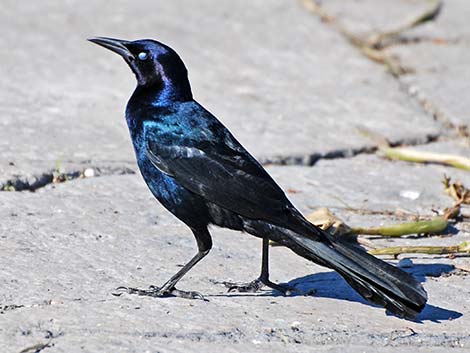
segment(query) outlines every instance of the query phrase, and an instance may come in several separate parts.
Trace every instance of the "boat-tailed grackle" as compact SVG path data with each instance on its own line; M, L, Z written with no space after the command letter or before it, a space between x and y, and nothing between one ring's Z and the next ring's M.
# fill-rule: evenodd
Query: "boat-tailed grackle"
M186 67L176 52L162 43L152 40L129 41L102 37L88 39L122 56L137 77L137 86L127 105L126 118L140 171L151 192L164 206L191 229L197 241L198 251L194 257L161 287L152 287L148 290L127 288L128 292L158 297L173 296L188 298L203 298L200 293L177 290L175 285L188 271L209 253L213 243L208 228L210 224L246 232L264 240L261 275L257 280L241 285L232 284L232 289L243 291L255 291L264 285L283 292L289 289L269 281L268 262L268 241L272 240L291 249L295 253L316 263L335 270L364 298L387 309L399 317L413 318L424 308L428 296L419 282L411 275L373 256L354 246L334 238L324 231L309 223L287 198L282 190L259 163L245 149L219 120L193 99Z

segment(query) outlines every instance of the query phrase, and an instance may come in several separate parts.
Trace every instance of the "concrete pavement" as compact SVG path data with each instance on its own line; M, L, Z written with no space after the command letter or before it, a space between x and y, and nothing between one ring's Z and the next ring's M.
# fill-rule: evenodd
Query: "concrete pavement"
M413 256L414 265L410 270L422 281L429 294L429 305L415 323L385 315L383 310L366 304L335 273L305 261L284 248L272 248L271 279L318 291L313 297L282 297L268 290L258 294L228 294L215 280L252 280L259 272L260 241L245 234L215 228L213 252L182 281L180 287L205 293L210 302L111 295L118 285L143 286L165 282L193 253L196 247L190 231L154 201L138 173L123 116L125 104L134 87L133 75L120 59L84 41L86 37L100 35L133 39L147 37L159 39L178 50L189 69L194 96L221 119L253 154L267 164L267 169L305 215L324 205L349 224L370 226L402 221L395 211L428 216L453 204L440 183L444 173L469 185L469 173L438 165L419 165L387 160L373 153L379 144L370 132L397 144L413 145L422 150L469 155L468 139L456 129L470 125L466 95L470 76L465 59L470 34L461 24L469 8L465 1L445 1L440 19L412 31L409 35L431 39L386 48L416 71L396 79L349 44L340 33L305 10L301 2L284 0L262 1L127 1L62 2L50 0L36 3L5 1L0 18L2 56L0 70L4 83L0 88L0 189L25 191L0 192L0 351L18 352L42 343L44 352L287 352L370 352L399 350L405 352L463 352L470 348L470 276L454 266L469 266L467 257ZM422 10L421 2L396 1L391 8L386 1L330 1L323 1L324 7L351 31L361 33L389 27ZM372 240L380 245L421 244L458 244L469 239L470 227L467 217L446 235L414 239ZM69 173L72 180L57 184L51 182L58 169ZM436 119L422 103L424 98L442 113ZM95 177L79 177L87 167L95 170Z

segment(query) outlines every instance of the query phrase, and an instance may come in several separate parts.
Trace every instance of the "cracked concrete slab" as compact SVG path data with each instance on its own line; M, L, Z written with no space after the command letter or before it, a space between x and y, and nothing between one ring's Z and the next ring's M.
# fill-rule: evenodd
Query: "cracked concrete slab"
M399 0L392 2L385 0L353 0L345 3L340 0L327 0L321 2L321 6L331 15L338 19L347 30L362 36L366 36L378 32L389 32L409 23L430 9L434 1L417 1ZM447 41L452 42L468 42L470 31L466 25L470 11L468 4L465 0L443 0L441 9L437 18L433 21L424 23L403 33L401 37L405 43L413 44L415 42L433 42L437 44L443 44Z
M134 77L121 59L85 41L88 36L101 35L130 38L152 37L171 44L183 57L189 69L195 97L225 122L240 140L258 157L266 161L309 162L320 156L350 154L376 145L360 132L363 127L373 130L396 142L423 142L440 132L439 127L429 119L398 89L398 85L379 68L362 57L336 33L305 12L300 4L286 0L225 2L222 6L215 0L204 0L195 7L193 1L183 0L168 2L141 1L137 2L115 1L111 8L106 2L98 1L84 5L77 1L62 2L49 0L38 3L5 2L1 15L3 57L0 71L3 81L0 97L0 149L2 153L0 172L6 179L24 172L33 175L54 167L55 161L128 161L134 158L123 116L125 104L134 87ZM13 161L18 167L7 165ZM46 17L36 15L45 12Z
M0 282L0 305L1 309L0 343L14 351L48 340L54 345L49 351L117 351L130 352L158 350L164 352L209 351L221 346L226 351L284 351L293 347L300 352L315 350L333 352L344 350L361 352L384 351L398 347L404 351L437 351L441 349L458 352L470 345L468 333L470 304L468 292L470 277L453 270L453 261L439 257L415 258L412 272L424 282L430 298L429 305L420 317L422 323L406 321L384 315L384 310L367 305L335 273L301 259L285 248L272 248L272 280L293 284L304 290L316 288L315 297L283 297L269 291L254 295L227 294L214 280L250 280L259 272L260 241L247 235L222 229L213 229L214 248L210 255L181 281L180 288L202 291L210 302L190 301L175 298L162 300L128 295L112 296L113 289L120 285L144 287L165 282L195 251L194 240L188 229L161 207L150 194L138 174L76 180L43 188L34 193L0 193L0 207L4 216L0 225L2 248ZM433 205L450 201L442 195L438 177L450 168L386 162L375 156L362 156L338 161L321 161L315 168L271 166L269 170L297 206L306 214L318 206L329 206L348 222L362 222L370 217L347 212L337 199L343 199L355 206L390 210L399 207L425 211ZM399 196L400 189L426 184L419 199L414 203ZM364 182L347 182L351 173ZM469 237L468 229L458 236ZM385 216L374 220L388 221ZM385 178L376 171L381 170Z
M436 114L440 120L451 123L456 126L465 126L468 130L470 126L470 104L467 99L462 99L462 92L467 92L470 88L470 69L464 64L470 60L469 50L470 46L470 36L466 43L447 44L421 43L411 46L397 47L389 50L400 57L402 61L414 69L414 73L401 77L400 81L408 86L408 90L426 105L430 112Z
M413 221L416 216L428 218L433 216L454 204L455 200L445 193L442 181L445 175L451 177L453 181L459 181L465 184L468 179L468 171L437 165L416 164L399 161L390 161L375 155L363 155L348 159L319 161L313 168L292 166L286 167L272 167L268 170L284 188L293 202L306 215L321 207L327 207L340 219L352 227L376 227ZM408 237L389 239L374 239L374 244L379 247L400 246L448 246L457 245L470 239L470 206L462 205L462 214L466 217L464 222L449 226L442 236L428 237ZM447 142L438 142L417 148L428 151L436 151L447 153L459 151L468 151L455 143ZM443 264L460 265L466 267L470 266L469 258L458 258L451 261L445 256L437 256ZM407 254L402 257L417 257L423 260L423 255L413 255ZM429 257L434 260L436 256Z
M429 6L431 2L423 1L415 1L399 0L392 2L385 0L353 0L346 3L340 0L327 0L321 2L321 6L331 15L341 22L346 29L358 35L367 36L375 32L384 32L391 31L404 24L409 22L424 12Z
M466 64L469 60L470 30L466 24L470 15L470 8L465 0L442 1L443 6L439 15L436 20L405 32L401 36L401 42L386 49L386 52L399 57L404 67L412 69L411 73L401 76L400 80L405 86L411 95L416 97L430 113L438 115L439 120L457 125L470 126L469 103L467 99L462 99L462 92L468 91L470 83L470 70ZM321 3L325 9L339 20L349 31L366 36L374 32L389 31L408 22L422 13L430 6L430 2L422 1L396 1L392 2L384 0L375 1L371 0L343 2L334 0L329 0Z
M2 55L0 99L0 186L15 180L29 186L52 176L53 169L76 173L90 167L101 177L79 178L58 184L47 182L35 192L0 192L0 245L0 351L20 351L39 344L49 344L45 352L147 351L172 352L216 351L303 352L386 352L399 350L405 352L463 352L469 348L470 276L454 267L468 264L468 259L413 255L413 272L429 291L429 305L415 323L384 315L384 310L367 305L334 273L295 256L287 248L272 248L271 279L318 291L314 297L283 297L269 291L258 294L228 294L215 280L247 281L258 276L261 245L259 239L227 230L213 229L214 247L210 255L181 281L181 288L202 291L210 302L111 295L118 285L146 287L161 284L195 253L195 241L187 228L165 211L152 197L138 174L122 112L135 83L131 73L121 60L83 41L87 36L102 35L129 38L154 37L173 45L187 63L196 98L225 122L246 147L265 162L309 164L319 157L339 157L372 150L376 144L364 131L364 126L394 142L423 143L445 131L428 117L397 81L356 52L340 35L304 10L300 3L285 0L220 2L214 0L157 2L147 0L106 2L46 1L36 4L7 0L0 15ZM318 161L314 168L299 166L269 166L269 171L305 215L320 206L329 207L350 226L373 226L406 220L408 216L388 215L387 210L428 215L453 203L443 192L440 182L444 173L464 182L469 174L443 166L390 162L372 154L353 158ZM378 246L457 244L468 239L470 232L468 220L448 230L448 235L425 238L372 239ZM440 152L468 153L466 145L443 140L418 147ZM391 13L400 13L402 5L390 8ZM462 14L455 14L454 21L462 21ZM372 211L358 213L350 208Z
M383 159L375 155L362 155L353 158L337 160L321 160L312 168L293 166L278 168L269 168L275 178L287 185L287 190L291 190L292 199L299 201L301 205L307 205L312 209L323 206L335 209L345 209L349 208L379 211L395 211L399 209L415 214L428 215L434 214L432 210L452 206L453 200L445 194L442 184L444 173L463 182L468 179L468 172L438 165L423 165L397 161L391 161Z

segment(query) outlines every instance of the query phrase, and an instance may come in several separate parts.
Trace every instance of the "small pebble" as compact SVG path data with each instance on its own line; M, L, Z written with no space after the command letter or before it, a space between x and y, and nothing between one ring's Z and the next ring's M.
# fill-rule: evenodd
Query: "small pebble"
M93 177L95 176L95 172L93 168L86 168L83 173L84 177L87 178Z
M299 321L296 321L292 322L290 326L292 330L297 331L298 331L301 324Z
M411 200L415 200L419 198L420 196L420 192L411 190L403 190L401 191L400 192L400 196L404 198L410 199Z
M418 87L414 85L411 85L408 90L410 95L415 96L419 91Z

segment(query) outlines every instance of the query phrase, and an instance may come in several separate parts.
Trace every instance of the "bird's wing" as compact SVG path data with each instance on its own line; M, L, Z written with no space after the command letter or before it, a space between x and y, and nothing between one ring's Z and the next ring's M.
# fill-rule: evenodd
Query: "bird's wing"
M155 167L176 179L182 186L216 204L248 218L262 219L280 224L286 219L288 209L292 206L281 189L258 162L254 159L228 131L220 124L220 129L217 134L219 138L213 140L197 141L180 140L176 142L156 142L152 139L147 139L147 156Z

